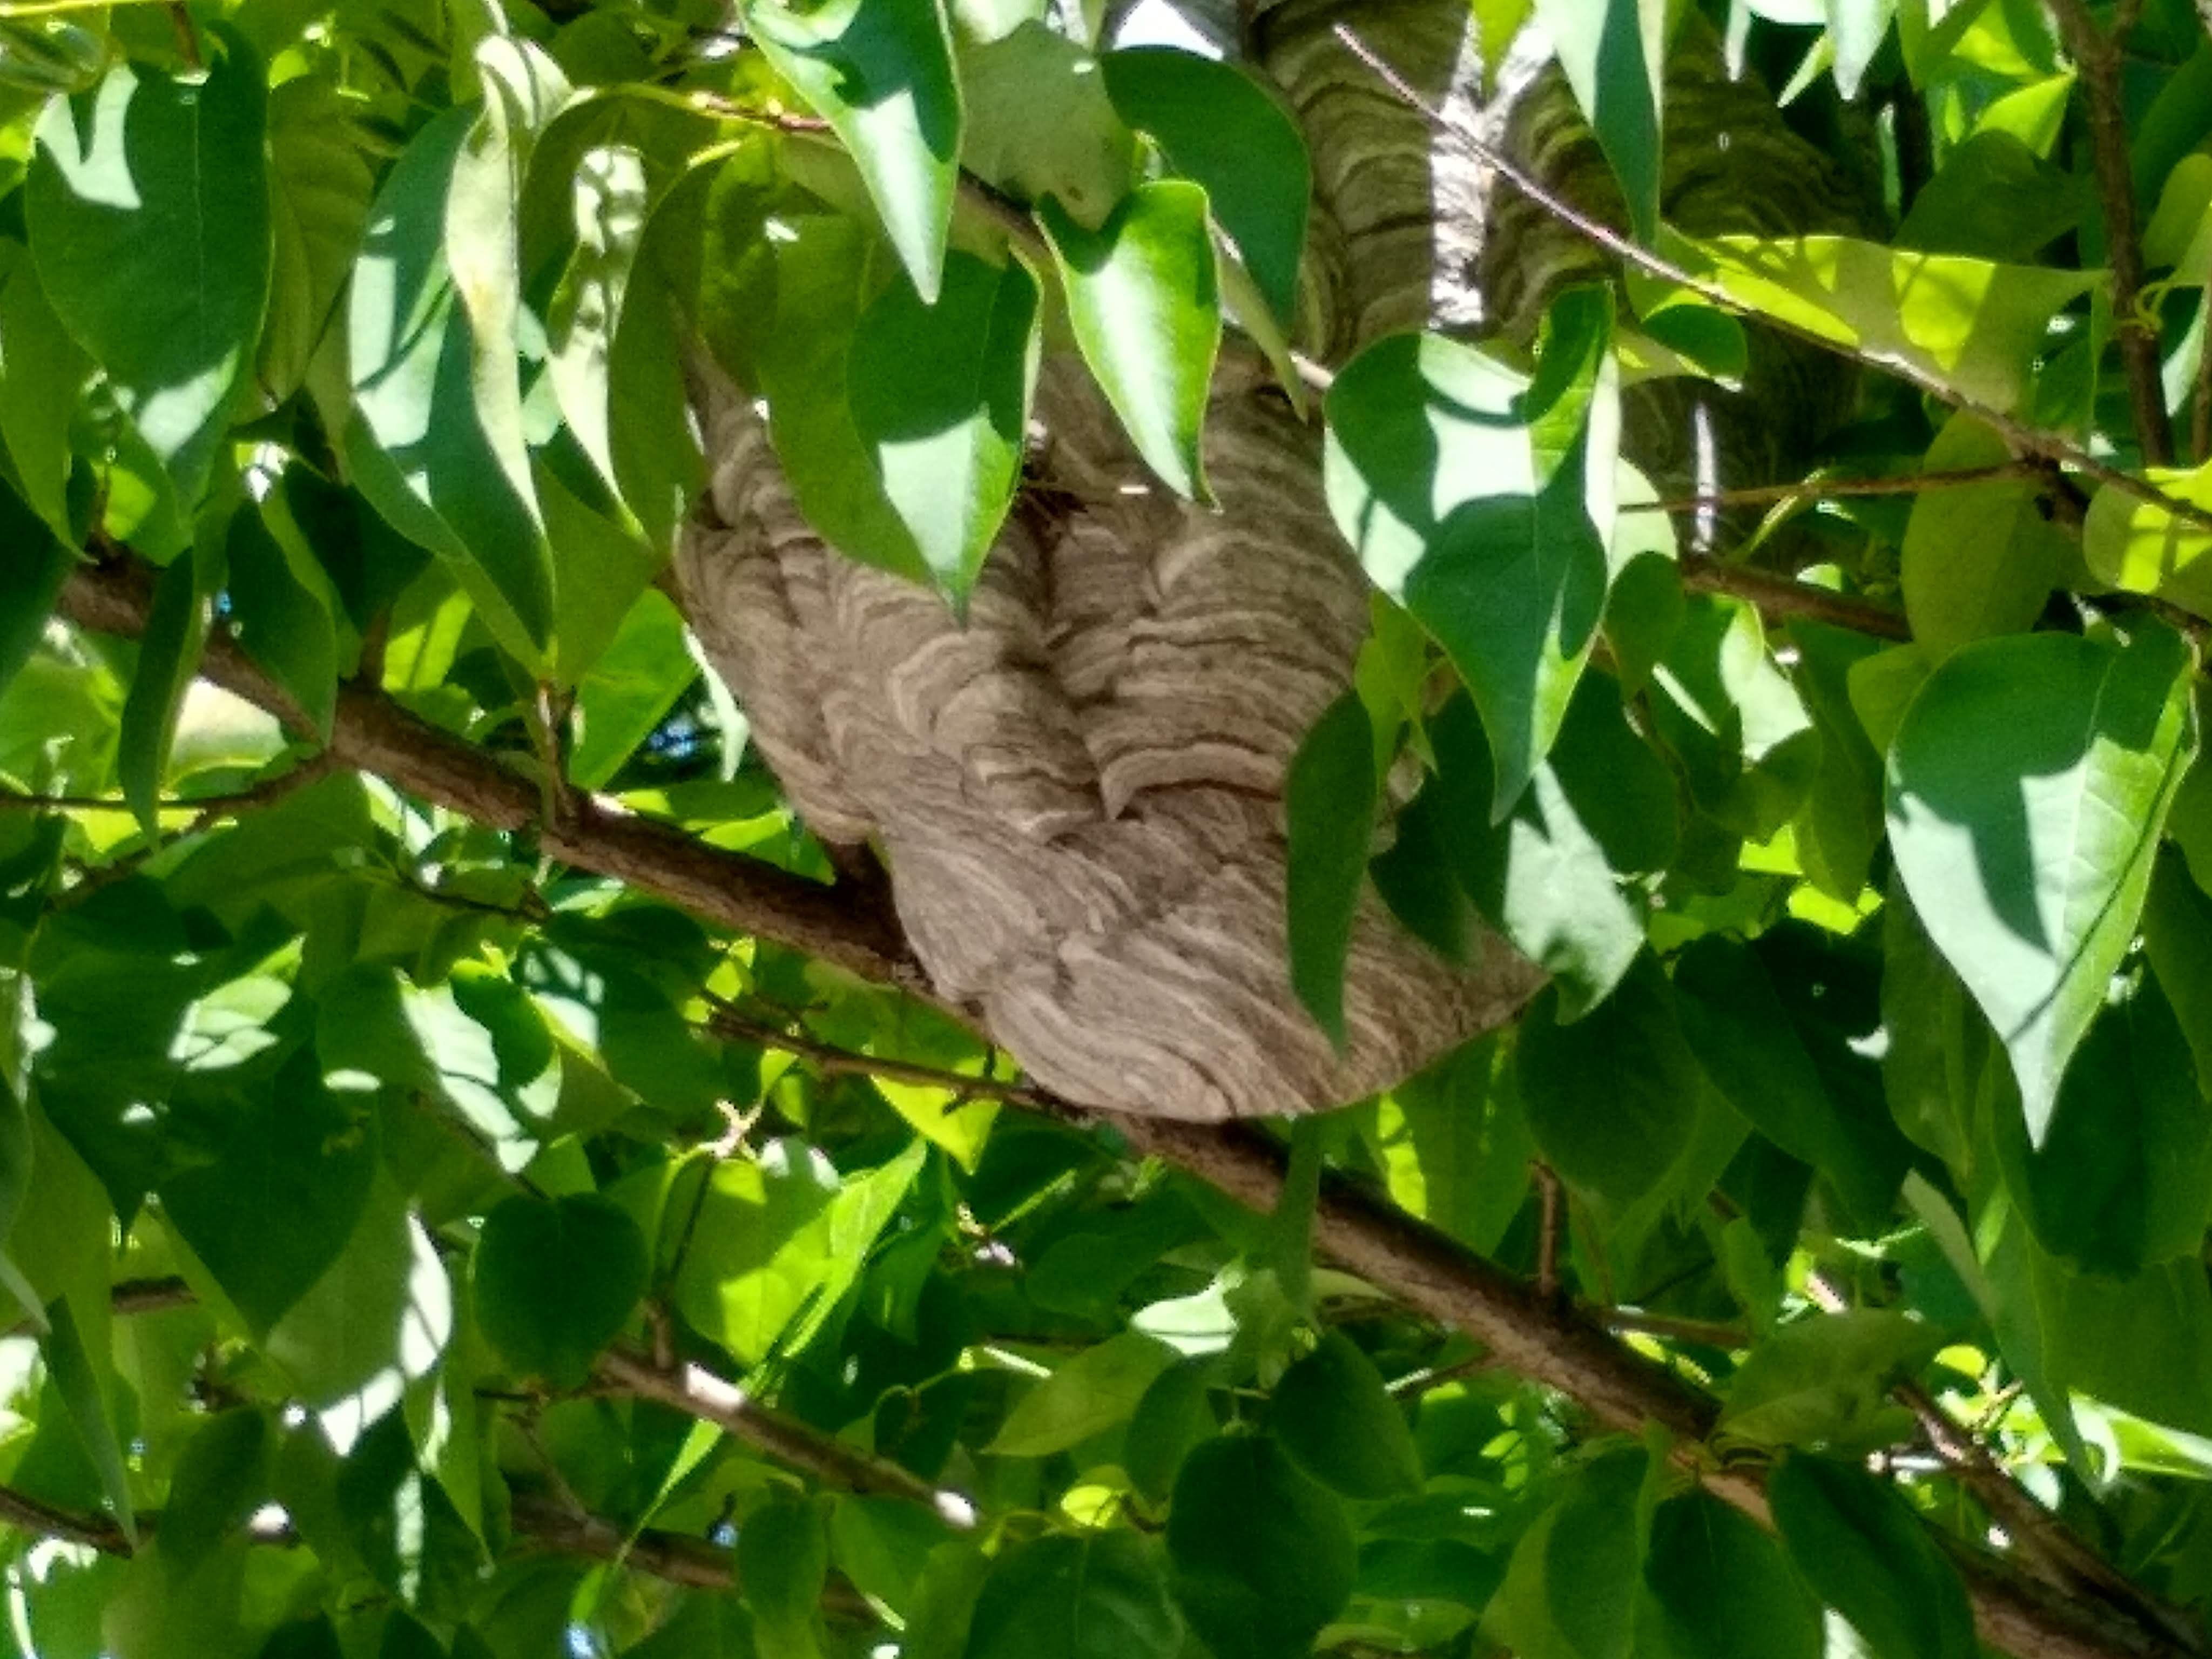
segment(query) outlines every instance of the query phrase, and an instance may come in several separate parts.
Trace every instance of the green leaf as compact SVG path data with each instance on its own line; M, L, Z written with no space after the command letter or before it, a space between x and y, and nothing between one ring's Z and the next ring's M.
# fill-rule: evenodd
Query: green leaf
M926 305L910 283L895 283L860 316L848 359L848 392L854 431L874 460L885 496L908 531L936 584L957 606L963 606L1013 501L1020 474L1041 344L1037 283L1017 257L1001 267L957 251L947 257L936 303Z
M1680 1659L1819 1659L1823 1651L1821 1607L1796 1577L1778 1543L1751 1518L1709 1492L1693 1491L1661 1504L1654 1514L1644 1578L1660 1613L1668 1650Z
M1078 222L1095 228L1103 222L1133 182L1137 142L1118 115L1097 58L1080 44L1033 15L984 44L960 46L960 72L967 118L963 140L963 166L1002 191L1030 204L1052 197Z
M137 1534L129 1473L100 1374L112 1369L105 1352L96 1357L88 1352L66 1297L57 1297L44 1311L48 1329L40 1344L51 1377L80 1441L98 1474L105 1499L127 1540L136 1545Z
M926 301L937 297L956 193L963 113L949 32L937 0L847 0L805 13L769 0L745 0L740 8L748 32L775 68L849 149L908 274Z
M1338 1498L1297 1471L1273 1442L1253 1436L1223 1436L1191 1451L1176 1481L1167 1534L1177 1601L1194 1630L1218 1659L1274 1659L1310 1650L1313 1638L1342 1610L1352 1592L1358 1568L1354 1533Z
M1210 1356L1180 1359L1152 1381L1131 1415L1122 1444L1121 1464L1137 1493L1156 1509L1167 1501L1183 1459L1193 1448L1215 1435L1218 1425L1207 1397L1216 1367Z
M1648 244L1657 234L1660 198L1662 69L1668 32L1668 9L1662 0L1603 0L1595 15L1585 0L1535 0L1536 15L1551 36L1559 63L1621 190L1636 236Z
M1346 692L1329 706L1301 744L1288 769L1285 788L1288 841L1288 920L1291 983L1310 1015L1340 1048L1346 1040L1343 995L1346 963L1364 881L1377 799L1371 723L1356 694Z
M204 1559L240 1528L269 1494L273 1440L267 1419L258 1410L235 1407L212 1417L192 1435L178 1462L163 1508L160 1548L173 1563L187 1568Z
M205 558L196 550L173 561L158 579L135 672L123 712L117 752L117 770L125 797L149 838L159 836L158 805L185 695L195 678L212 617L213 583L206 578Z
M1048 1536L1008 1552L994 1565L975 1604L965 1659L1036 1659L1046 1654L1066 1659L1174 1659L1184 1651L1182 1621L1170 1596L1156 1544L1133 1532L1119 1530Z
M1819 736L1821 757L1802 807L1791 826L1797 857L1808 881L1840 903L1855 904L1867 886L1875 855L1883 836L1882 761L1850 702L1849 686L1852 667L1882 650L1878 641L1849 630L1802 619L1792 623L1790 636L1797 651L1793 681Z
M55 537L72 544L77 539L67 493L72 466L70 432L93 362L58 318L43 289L33 260L15 259L0 294L0 428L25 499Z
M739 1528L736 1554L739 1578L760 1631L773 1653L811 1659L823 1652L820 1607L830 1565L830 1544L823 1500L777 1499L747 1515Z
M1591 796L1571 798L1558 769L1542 763L1503 823L1486 823L1495 791L1491 752L1470 702L1459 696L1428 723L1439 770L1423 794L1432 799L1447 857L1462 888L1480 912L1525 955L1553 975L1565 1018L1576 1018L1611 994L1644 945L1641 911L1620 889L1604 848L1579 810L1583 798L1604 804L1608 783L1634 785L1636 773L1603 781Z
M234 634L240 646L292 696L327 744L335 714L339 670L337 627L342 603L329 577L299 538L276 537L258 508L246 505L233 515L226 544L228 597Z
M212 35L222 45L205 73L168 76L143 65L119 64L92 92L52 103L40 120L25 192L31 243L47 296L72 333L110 374L124 409L173 477L178 499L188 507L198 499L252 362L268 301L271 248L263 67L240 36L220 27Z
M1504 1581L1485 1613L1485 1632L1526 1659L1628 1659L1636 1650L1644 1558L1649 1530L1650 1458L1640 1449L1611 1451L1573 1473L1565 1493L1540 1516L1516 1543Z
M1123 1332L1080 1352L1020 1397L985 1450L1002 1455L1039 1458L1071 1448L1127 1419L1157 1377L1176 1359L1175 1351L1157 1339L1134 1332Z
M973 1614L981 1589L995 1563L972 1542L958 1539L936 1547L917 1587L915 1605L901 1648L901 1659L965 1659Z
M2100 1006L2136 928L2165 813L2197 743L2190 703L2191 651L2171 629L2145 622L2129 642L2056 635L2007 637L1965 647L1937 668L1909 708L1888 758L1887 817L1899 871L1931 939L1957 970L2003 1042L2018 1079L2032 1145L2043 1144L2067 1065Z
M504 121L462 107L438 116L413 137L379 191L349 288L349 354L356 417L345 430L345 455L358 488L390 525L447 562L503 646L532 668L550 655L554 630L553 566L531 479L513 328L515 289L511 131ZM464 271L489 284L471 311L459 284Z
M2127 1280L2075 1273L2055 1258L2031 1247L2027 1268L2034 1304L2027 1316L2040 1328L2044 1359L2060 1385L2163 1425L2199 1436L2212 1436L2212 1407L2203 1382L2212 1364L2212 1285L2195 1259L2166 1263ZM2156 1332L2156 1340L2145 1341L2144 1332Z
M1311 171L1302 135L1283 107L1239 68L1170 47L1137 47L1109 52L1102 59L1106 86L1122 119L1156 139L1174 172L1205 187L1212 212L1232 241L1277 319L1287 326L1296 321L1297 281L1311 188Z
M951 1537L951 1529L937 1514L899 1498L840 1495L830 1517L830 1541L834 1565L862 1592L906 1620L915 1612L932 1552Z
M1285 1373L1274 1389L1268 1425L1283 1448L1306 1472L1345 1497L1376 1501L1421 1490L1422 1467L1405 1413L1389 1395L1380 1373L1364 1351L1341 1331L1333 1331Z
M2091 573L2100 581L2127 591L2154 595L2200 617L2212 615L2212 565L2204 556L2212 548L2212 532L2124 490L2106 484L2093 498L2082 527L2082 553ZM2212 462L2192 471L2147 466L2140 476L2152 487L2199 508L2212 505Z
M2008 1090L1989 1104L2005 1182L2044 1249L2085 1272L2130 1279L2154 1264L2198 1253L2212 1215L2212 1111L2173 1009L2157 979L2139 974L2124 994L2116 993L2093 1020L2062 1085L2042 1144L2028 1147Z
M1751 310L1877 360L1887 360L2000 414L2016 413L2027 399L2052 315L2104 281L2101 272L2065 270L1922 252L1827 234L1772 240L1729 235L1692 243L1668 235L1661 246L1693 276L1719 288Z
M1401 602L1438 639L1474 696L1496 763L1489 820L1504 817L1555 740L1600 625L1605 599L1612 456L1575 435L1601 385L1596 369L1550 376L1535 386L1474 351L1438 337L1397 335L1377 341L1339 374L1328 394L1325 482L1332 513L1374 582ZM1610 316L1600 303L1575 301L1577 290L1562 300L1548 362L1587 366L1601 358ZM1606 509L1602 525L1591 520L1591 501Z
M1364 1132L1395 1202L1412 1214L1440 1228L1481 1255L1494 1256L1523 1204L1535 1148L1525 1121L1509 1053L1495 1042L1481 1041L1464 1045L1439 1063L1376 1099L1371 1125Z
M885 494L873 454L860 436L848 398L850 345L867 296L871 244L859 226L840 216L811 214L794 219L776 250L775 330L754 344L757 381L769 405L769 435L800 511L823 538L848 556L927 586L933 575L898 510Z
M1640 957L1609 999L1571 1024L1561 1023L1557 990L1542 992L1524 1017L1518 1042L1518 1079L1528 1127L1547 1160L1569 1183L1623 1207L1655 1188L1688 1144L1705 1084L1676 1018L1674 994L1655 959Z
M597 790L606 785L697 678L698 668L686 646L683 617L665 593L650 588L639 595L611 645L597 658L577 687L574 712L574 738L567 758L569 781L580 789Z
M1070 322L1083 356L1146 465L1179 495L1207 498L1201 449L1202 428L1221 332L1216 254L1207 226L1207 198L1202 188L1181 180L1158 180L1133 188L1096 231L1085 228L1050 199L1040 204L1040 215L1066 296Z
M1972 1659L1978 1651L1971 1610L1958 1572L1932 1542L1927 1528L1891 1487L1853 1466L1794 1452L1784 1458L1769 1479L1767 1492L1774 1517L1796 1568L1816 1593L1850 1623L1876 1659Z
M2066 537L2045 515L2036 479L2014 477L1924 491L1915 498L1900 554L1902 591L1915 641L1936 659L1977 638L2026 631L2040 613L2068 555ZM2002 437L1972 416L1954 415L1927 452L1923 468L1930 472L1969 469L2007 463L2013 453Z
M368 1202L377 1155L373 1119L362 1115L360 1101L325 1087L315 1059L303 1049L245 1100L226 1100L204 1129L207 1142L202 1159L164 1178L159 1188L165 1213L258 1336L266 1334L323 1276L343 1251Z
M1896 236L1897 246L1936 253L2029 263L2054 240L2077 228L2092 198L2082 175L2068 173L2042 159L2010 131L1984 129L1948 149L1935 175L1918 190Z
M39 647L59 593L76 563L70 550L12 490L0 484L0 544L10 550L0 562L0 696L8 688ZM0 313L0 329L4 329L4 314Z
M1818 775L1821 758L1820 738L1791 683L1772 659L1757 611L1741 600L1699 595L1686 601L1683 621L1663 661L1656 668L1649 704L1654 732L1676 758L1697 806L1734 835L1765 842L1797 812Z
M2212 901L2172 852L2161 856L2155 866L2143 914L2145 953L2190 1048L2199 1080L2212 1079Z
M578 1387L588 1377L592 1363L627 1322L646 1289L650 1263L647 1245L635 1222L618 1206L594 1194L575 1194L549 1200L521 1195L507 1200L486 1216L471 1261L472 1304L483 1334L518 1372L545 1378L557 1388Z
M1894 1431L1901 1412L1885 1402L1891 1378L1912 1372L1942 1345L1942 1334L1899 1312L1857 1310L1808 1318L1786 1326L1753 1349L1734 1380L1719 1424L1724 1433L1770 1446L1828 1443L1844 1448L1880 1443Z
M273 250L267 323L258 345L258 372L264 396L279 404L303 384L311 360L331 323L362 239L374 191L374 172L356 123L356 108L328 80L301 75L278 86L270 94L268 114Z
M1844 1113L1829 1091L1757 952L1723 939L1710 936L1694 942L1676 961L1674 983L1682 1030L1705 1073L1740 1115L1784 1151L1819 1169L1833 1182L1853 1219L1877 1231L1888 1215L1911 1151L1887 1124L1868 1125Z
M860 1277L869 1250L926 1160L928 1145L917 1138L896 1158L842 1183L836 1170L821 1154L791 1140L772 1142L756 1160L719 1164L708 1177L675 1285L678 1305L690 1322L749 1364L757 1363L783 1341L797 1340L786 1329L807 1309L811 1328L829 1317Z

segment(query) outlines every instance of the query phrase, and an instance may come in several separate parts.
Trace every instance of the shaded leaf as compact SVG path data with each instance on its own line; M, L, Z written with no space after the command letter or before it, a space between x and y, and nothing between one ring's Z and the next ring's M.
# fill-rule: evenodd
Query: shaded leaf
M1370 721L1356 695L1348 692L1331 704L1304 740L1291 763L1284 789L1288 836L1288 904L1291 981L1309 1013L1340 1048L1346 1039L1343 997L1346 962L1364 880L1377 799Z
M1154 1542L1127 1530L1046 1537L1008 1553L994 1566L975 1603L966 1659L1037 1659L1045 1654L1073 1659L1174 1659L1184 1650L1182 1626Z
M1766 1488L1776 1521L1796 1569L1820 1595L1849 1620L1877 1659L1972 1659L1978 1652L1972 1614L1958 1572L1934 1545L1920 1518L1886 1485L1856 1467L1794 1452L1781 1461Z
M848 394L854 432L873 459L884 495L906 526L937 586L962 606L998 536L1019 480L1040 348L1038 286L1018 258L1000 266L957 251L947 257L937 301L925 305L911 284L894 283L857 319L848 362Z
M221 47L204 75L166 76L145 65L118 64L90 93L51 104L40 121L26 189L32 245L46 295L75 337L109 373L125 410L173 477L178 498L189 507L201 495L260 333L269 293L271 238L265 152L267 104L261 64L238 34L217 29Z
M471 1261L473 1308L485 1336L518 1372L544 1377L556 1387L572 1388L585 1382L593 1361L624 1326L646 1289L650 1263L646 1244L635 1222L619 1207L596 1194L580 1193L548 1200L520 1195L505 1200L486 1217Z
M1176 1486L1167 1536L1177 1601L1194 1630L1219 1659L1273 1659L1309 1649L1315 1635L1340 1612L1350 1595L1358 1569L1354 1534L1338 1499L1297 1470L1273 1442L1253 1436L1224 1436L1203 1443L1187 1456Z
M1109 52L1103 60L1105 83L1121 118L1158 141L1171 168L1205 188L1212 213L1229 235L1277 319L1286 325L1296 321L1297 286L1311 186L1310 167L1302 135L1285 110L1240 68L1170 47L1137 47Z
M1626 1206L1656 1188L1689 1142L1705 1082L1676 1018L1673 990L1656 963L1647 956L1639 959L1608 1000L1571 1025L1561 1023L1557 991L1547 989L1532 1004L1522 1024L1518 1050L1518 1081L1529 1127L1547 1160L1571 1183L1615 1206Z
M2165 811L2197 744L2189 700L2191 652L2172 630L2146 623L2130 642L2042 634L1986 641L1961 649L1936 670L1909 708L1888 758L1887 815L1898 869L1929 933L1989 1017L2013 1062L2032 1144L2043 1143L2063 1074L2136 929Z
M1380 1499L1419 1491L1423 1479L1420 1461L1405 1415L1386 1390L1382 1377L1367 1354L1340 1330L1326 1334L1313 1352L1294 1363L1276 1384L1268 1423L1284 1449L1304 1470L1343 1495L1357 1499Z

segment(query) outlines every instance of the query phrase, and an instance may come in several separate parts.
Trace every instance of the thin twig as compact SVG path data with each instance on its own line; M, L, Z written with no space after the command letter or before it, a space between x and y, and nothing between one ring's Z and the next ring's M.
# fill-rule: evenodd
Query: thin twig
M198 816L182 835L198 834L223 818L274 802L335 770L336 762L327 754L316 754L283 773L240 790L208 796L166 798L156 803L156 811L166 813L190 811ZM49 795L0 791L0 811L94 811L128 815L135 810L120 797L79 795Z
M1033 1087L846 1049L750 1017L725 1000L709 997L708 1029L719 1037L748 1042L799 1056L826 1074L868 1076L912 1085L939 1089L977 1100L997 1101L1048 1111L1058 1105L1048 1095Z
M1564 1224L1563 1187L1559 1176L1548 1164L1538 1159L1531 1167L1540 1198L1538 1252L1534 1284L1538 1296L1547 1301L1557 1301L1559 1292L1559 1261L1561 1235Z
M1927 490L1966 486L2003 479L2046 477L2049 470L2046 465L2032 461L2014 460L1983 466L1898 476L1856 478L1814 477L1798 482L1747 487L1660 501L1620 503L1619 513L1691 514L1745 506L1778 504L1800 501L1919 494Z
M1910 623L1903 612L1887 605L1836 592L1752 566L1730 564L1708 556L1685 554L1679 567L1683 586L1692 591L1717 593L1746 600L1771 620L1802 619L1820 622L1879 637L1908 641L1911 637Z
M2173 442L2161 378L2158 332L2154 320L2142 309L2144 269L2120 80L2120 46L2132 15L2124 15L2112 39L2101 34L2084 0L2051 0L2051 10L2081 79L2087 106L2093 165L2105 224L2118 343L2129 388L2136 434L2146 461L2154 465L2170 465Z
M631 1397L650 1400L718 1426L784 1463L847 1491L905 1498L926 1505L956 1529L972 1530L980 1518L972 1501L958 1492L933 1486L896 1464L844 1444L763 1407L736 1386L694 1364L664 1370L641 1354L617 1347L603 1355L597 1368L601 1380Z
M2212 281L2208 281L2202 289L2198 326L2200 346L2191 401L2191 459L2200 465L2212 456Z
M188 68L195 73L203 70L205 65L197 35L186 6L179 0L171 0L168 9L180 54Z
M1722 1322L1684 1318L1626 1309L1607 1309L1600 1316L1607 1328L1618 1333L1635 1333L1664 1340L1695 1343L1733 1352L1747 1348L1752 1341L1749 1334L1741 1328Z
M2057 434L2038 430L2002 410L1960 392L1940 376L1905 360L1841 343L1808 327L1753 307L1719 284L1698 276L1567 203L1467 125L1438 111L1344 24L1334 25L1334 35L1411 107L1455 137L1553 217L1626 264L1695 294L1716 307L1802 341L1826 353L1889 374L1950 407L1972 414L1997 432L2016 452L2059 463L2199 528L2212 529L2212 509L2185 501L2096 457L2086 449Z
M93 1548L103 1553L127 1557L134 1553L120 1526L106 1516L60 1510L8 1486L0 1486L0 1523L33 1535L55 1539Z

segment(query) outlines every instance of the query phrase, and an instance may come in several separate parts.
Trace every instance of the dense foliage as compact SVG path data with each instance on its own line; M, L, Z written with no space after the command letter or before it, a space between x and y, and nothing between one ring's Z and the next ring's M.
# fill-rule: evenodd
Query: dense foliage
M2183 0L1741 0L1670 22L1662 0L1475 0L1488 40L1540 19L1619 183L1618 280L1559 296L1537 349L1399 335L1334 367L1300 355L1309 172L1296 127L1255 77L1186 49L1097 42L1100 9L1025 0L505 0L0 4L0 884L1 1650L47 1659L900 1654L907 1659L1266 1659L1308 1652L1967 1659L1982 1642L2027 1656L2194 1650L2212 1584L2212 773L2197 763L2212 537L2212 40ZM799 501L842 551L964 599L1018 490L1040 354L1078 353L1164 485L1203 496L1200 431L1218 354L1255 348L1327 434L1329 501L1378 591L1356 688L1314 731L1291 775L1291 979L1324 1028L1340 1020L1346 928L1364 883L1447 954L1486 923L1553 975L1525 1018L1386 1094L1282 1133L1109 1122L1043 1097L917 982L869 881L833 880L656 580L705 472L690 382L709 361L761 396ZM1659 222L1668 29L1710 26L1772 79L1791 122L1865 162L1886 236L1692 240ZM1857 403L1806 476L1669 502L1616 454L1624 385L1744 372L1747 318L1822 346Z

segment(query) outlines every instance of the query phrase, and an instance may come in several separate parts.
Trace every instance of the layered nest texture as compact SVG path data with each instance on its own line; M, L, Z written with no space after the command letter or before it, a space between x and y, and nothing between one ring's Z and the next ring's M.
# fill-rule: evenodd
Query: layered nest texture
M1179 501L1143 467L1079 362L1048 360L1039 386L1029 481L960 620L934 593L840 556L808 527L782 476L757 406L726 385L702 392L713 485L678 556L686 611L797 810L828 843L872 847L886 866L908 940L941 996L969 1008L1042 1085L1082 1105L1197 1121L1322 1109L1373 1092L1519 1012L1544 976L1496 936L1456 968L1405 933L1370 893L1353 927L1340 1050L1293 996L1287 966L1283 779L1306 731L1346 685L1370 618L1370 586L1331 521L1321 489L1321 434L1261 373L1231 357L1216 380L1204 445L1215 506ZM1390 330L1425 326L1523 337L1561 285L1602 273L1598 257L1484 166L1483 148L1498 147L1593 213L1621 218L1603 163L1563 89L1525 42L1486 76L1466 0L1399 0L1369 6L1288 3L1237 20L1198 15L1278 85L1306 131L1316 167L1310 289L1316 349L1337 361ZM1701 232L1851 228L1850 187L1820 154L1782 129L1764 92L1729 82L1705 42L1678 52L1667 113L1675 155L1665 190L1669 219ZM1747 393L1705 411L1744 430L1753 472L1822 417L1788 353L1765 352ZM1682 475L1690 408L1680 388L1631 401L1630 446L1662 480Z

